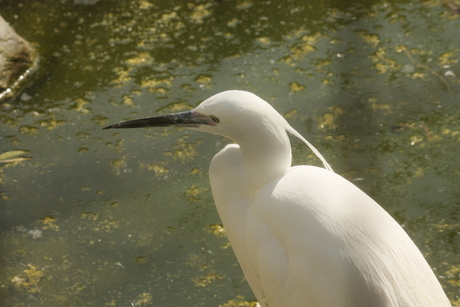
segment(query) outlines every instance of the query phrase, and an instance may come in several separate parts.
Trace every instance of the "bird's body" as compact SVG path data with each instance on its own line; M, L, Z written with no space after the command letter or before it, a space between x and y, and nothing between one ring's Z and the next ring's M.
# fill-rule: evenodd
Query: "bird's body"
M334 173L319 153L304 139L267 103L253 94L241 91L227 91L211 97L192 111L171 115L130 121L113 125L107 128L120 128L154 126L184 126L229 137L237 144L229 144L213 158L210 168L210 179L213 196L220 216L233 249L246 277L260 304L264 307L444 307L451 306L432 270L418 249L406 233L388 213L362 191L342 177ZM327 169L310 166L291 166L291 150L287 130L306 142L324 163Z
M261 306L294 306L339 306L343 307L372 306L398 307L421 306L449 306L449 302L431 269L415 245L390 215L364 193L342 177L324 169L311 166L297 166L289 168L286 173L270 181L257 191L249 192L243 197L229 197L223 182L227 173L223 169L219 170L211 165L211 180L213 192L216 204L230 241L245 274ZM328 194L323 192L324 185L335 186ZM244 176L237 179L238 185L245 185Z

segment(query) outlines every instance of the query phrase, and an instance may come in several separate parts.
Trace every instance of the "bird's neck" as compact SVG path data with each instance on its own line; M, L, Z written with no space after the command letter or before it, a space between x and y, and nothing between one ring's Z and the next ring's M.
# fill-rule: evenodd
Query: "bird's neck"
M252 139L236 140L241 149L243 168L247 181L248 179L251 187L257 190L267 183L282 175L288 170L291 165L291 158L292 158L290 141L285 130L281 130L279 131L271 131L265 135L259 135L257 139Z
M291 164L291 148L288 136L284 130L277 134L255 134L259 138L252 138L248 135L233 139L238 144L229 144L213 157L211 162L209 174L213 197L220 216L225 226L227 234L232 244L237 244L238 238L245 234L247 213L251 208L252 201L262 187L284 174L289 168Z

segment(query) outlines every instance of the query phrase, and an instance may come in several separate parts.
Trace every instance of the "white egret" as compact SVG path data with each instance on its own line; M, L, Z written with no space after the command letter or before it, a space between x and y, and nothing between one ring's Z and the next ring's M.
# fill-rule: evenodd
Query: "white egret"
M133 120L110 125L103 129L172 126L186 127L227 137L236 143L227 145L213 158L210 167L210 181L214 200L232 247L246 278L261 306L266 307L411 307L446 307L451 305L435 275L417 247L396 221L374 201L357 187L342 177L334 173L321 154L287 123L285 119L266 102L254 94L243 91L226 91L207 99L192 111ZM326 169L312 166L291 166L291 147L287 132L303 140L322 161Z

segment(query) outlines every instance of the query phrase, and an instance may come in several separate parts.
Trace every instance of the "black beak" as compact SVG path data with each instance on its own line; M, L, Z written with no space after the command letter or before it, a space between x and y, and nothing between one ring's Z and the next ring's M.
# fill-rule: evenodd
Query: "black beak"
M210 125L214 126L216 125L210 116L204 115L193 110L189 111L165 115L159 116L149 117L125 121L117 123L104 127L103 129L133 128L158 127L167 127L171 126L180 127L197 127L201 125Z

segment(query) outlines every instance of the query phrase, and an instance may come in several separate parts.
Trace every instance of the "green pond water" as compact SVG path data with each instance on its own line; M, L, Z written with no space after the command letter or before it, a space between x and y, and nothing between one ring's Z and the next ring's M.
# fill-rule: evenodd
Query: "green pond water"
M182 129L101 130L104 125L132 118L189 110L213 94L228 89L250 90L269 102L324 155L335 171L356 184L385 208L403 226L430 263L454 306L460 306L460 16L452 9L453 1L257 1L253 0L191 1L116 1L112 0L12 1L0 0L0 14L25 38L34 44L40 56L38 68L12 98L0 102L0 306L247 306L254 298L228 243L212 199L207 170L211 157L230 141L220 137ZM292 138L294 164L321 164L302 142Z

